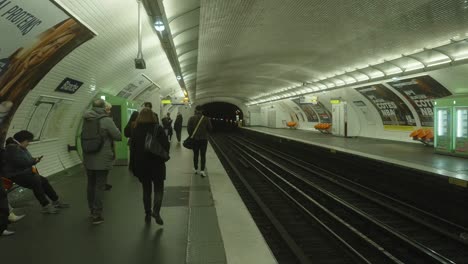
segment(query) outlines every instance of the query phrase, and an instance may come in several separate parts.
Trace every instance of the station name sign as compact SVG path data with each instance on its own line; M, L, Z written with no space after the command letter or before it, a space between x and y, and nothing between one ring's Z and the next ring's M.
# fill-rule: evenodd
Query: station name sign
M55 90L56 91L63 92L71 94L74 94L82 85L84 83L70 78L65 78Z

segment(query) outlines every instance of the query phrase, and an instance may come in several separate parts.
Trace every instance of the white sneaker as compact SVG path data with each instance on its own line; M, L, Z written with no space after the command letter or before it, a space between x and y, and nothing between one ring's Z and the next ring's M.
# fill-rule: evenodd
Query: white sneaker
M205 171L201 171L200 174L202 177L206 177L206 175Z
M24 215L16 215L12 212L11 212L8 217L8 220L11 222L17 222L26 216Z
M4 230L2 234L0 235L3 236L10 236L16 233L14 231Z
M198 170L197 169L193 169L194 174L198 174Z

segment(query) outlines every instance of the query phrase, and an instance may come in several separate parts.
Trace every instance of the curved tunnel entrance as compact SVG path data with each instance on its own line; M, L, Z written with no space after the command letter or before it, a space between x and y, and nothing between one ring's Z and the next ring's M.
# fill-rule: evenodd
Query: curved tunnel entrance
M241 109L235 105L229 103L219 102L212 102L214 103L209 103L202 105L203 109L205 115L211 118L211 120L213 127L213 131L217 132L218 131L231 131L237 128L239 123L241 123L243 119L243 113Z

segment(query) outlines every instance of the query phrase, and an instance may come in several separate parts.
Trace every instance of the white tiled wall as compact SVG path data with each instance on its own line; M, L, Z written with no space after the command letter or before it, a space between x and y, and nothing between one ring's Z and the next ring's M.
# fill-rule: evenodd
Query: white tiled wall
M57 2L63 5L75 15L78 19L86 24L98 35L72 52L54 67L27 96L15 114L8 133L10 136L16 132L26 128L34 102L42 95L64 98L73 100L60 125L60 129L58 138L35 143L28 147L34 156L44 155L44 159L38 165L38 169L45 177L80 163L81 162L76 152L67 153L67 144L75 145L76 132L81 116L96 92L101 91L116 95L123 88L137 75L141 73L145 74L161 87L161 95L165 96L172 90L180 88L158 38L153 31L148 18L143 9L143 52L147 66L147 70L135 70L133 60L137 54L137 1L121 0L104 0L100 1L90 0L58 0ZM76 93L72 95L53 91L66 76L84 83ZM91 86L96 86L96 91L91 90Z

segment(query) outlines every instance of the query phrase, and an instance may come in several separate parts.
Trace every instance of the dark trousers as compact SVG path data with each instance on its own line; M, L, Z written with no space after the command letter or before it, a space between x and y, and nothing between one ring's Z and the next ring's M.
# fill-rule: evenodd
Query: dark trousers
M205 170L206 160L206 154L208 142L208 140L204 139L206 140L194 140L193 148L194 156L193 161L195 170L196 169L198 169L198 166L199 156L201 156L201 170L203 171Z
M103 206L103 196L105 189L105 185L107 182L107 178L109 171L107 170L87 170L88 181L87 190L87 194L88 206L91 212L95 216L99 216L102 214Z
M157 178L155 177L152 178L148 177L141 177L140 179L143 189L143 202L146 215L147 214L151 214L152 209L156 215L159 215L162 204L163 197L164 191L164 181L161 176ZM154 189L154 195L153 206L151 200L153 191Z
M5 191L3 186L1 183L1 178L0 181L0 236L3 232L3 231L7 229L8 223L9 208L7 196L6 191Z
M171 141L173 133L172 127L168 128L166 128L164 129L166 134L168 138L168 141Z
M3 232L3 231L7 229L8 225L8 221L9 211L8 206L7 208L0 208L0 236ZM0 203L4 203L2 202L0 201ZM1 207L1 204L0 206Z
M32 174L28 175L24 175L12 177L12 181L22 187L27 188L32 190L36 198L42 206L46 206L50 203L47 197L53 201L57 201L59 198L55 191L46 178L37 174Z
M176 137L179 143L181 140L181 135L182 129L174 129L176 133Z

